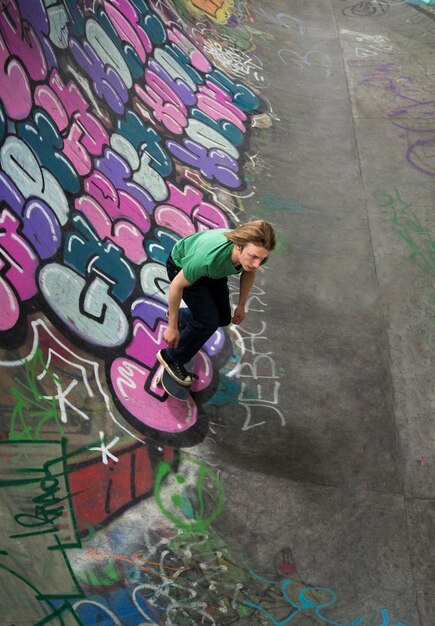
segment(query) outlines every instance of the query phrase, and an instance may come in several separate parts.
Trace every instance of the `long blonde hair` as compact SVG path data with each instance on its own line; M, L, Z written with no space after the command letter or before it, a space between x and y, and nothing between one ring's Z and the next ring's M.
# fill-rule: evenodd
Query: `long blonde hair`
M274 249L276 245L276 237L273 227L268 222L261 220L254 220L241 225L232 230L225 233L226 239L243 248L250 243L263 247L270 251Z

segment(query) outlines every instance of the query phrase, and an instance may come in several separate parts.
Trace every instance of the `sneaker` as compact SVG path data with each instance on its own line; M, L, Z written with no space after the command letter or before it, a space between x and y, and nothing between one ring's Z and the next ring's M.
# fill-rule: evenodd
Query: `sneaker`
M185 386L189 386L193 383L193 378L191 374L186 370L183 364L178 362L168 363L165 359L165 355L164 350L159 350L156 355L157 358L171 377L179 384Z

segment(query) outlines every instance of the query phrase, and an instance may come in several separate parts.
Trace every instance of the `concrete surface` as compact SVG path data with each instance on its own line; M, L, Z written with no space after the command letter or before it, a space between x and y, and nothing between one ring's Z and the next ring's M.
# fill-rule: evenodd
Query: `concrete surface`
M3 207L14 214L22 249L37 251L38 267L14 249L21 272L11 271L11 247L3 246L2 309L14 298L21 301L19 317L3 315L0 339L2 442L0 581L1 624L23 626L32 624L103 625L175 624L435 626L435 500L434 343L435 9L428 4L390 0L159 1L42 3L12 2L0 14L0 27L16 82L3 78L0 133ZM232 188L174 157L163 178L180 187L190 183L229 225L259 216L274 223L280 241L252 291L246 323L217 336L196 365L206 381L188 406L197 423L186 429L186 406L173 408L156 397L152 353L162 324L167 285L160 271L166 237L180 236L178 217L159 224L158 207L170 200L157 200L142 235L147 259L128 251L134 235L126 236L121 268L113 255L97 267L97 275L111 285L108 297L92 282L90 265L83 274L95 326L81 327L71 303L79 270L80 247L67 263L68 246L79 238L71 216L59 218L60 194L47 179L36 189L44 165L64 190L70 213L93 191L86 177L102 171L119 191L122 182L100 162L109 144L120 154L120 110L99 92L79 48L88 40L105 66L117 67L118 77L109 84L124 97L123 106L142 115L127 151L138 171L146 124L180 145L183 139L138 105L137 90L128 84L128 68L145 68L154 48L162 47L159 28L178 25L208 60L259 99L250 109L228 91L226 99L246 112L245 133L240 149L240 186ZM24 126L44 102L63 138L56 148L68 155L66 136L76 118L71 174L70 190L59 158L51 165L54 142L39 151ZM90 133L91 121L64 90L65 114L48 88L56 59L62 81L73 80L106 137L96 149L77 138ZM59 245L43 255L37 246L49 234L41 218L31 223L29 201L41 199L56 214ZM121 324L101 334L94 332L102 305L129 324L129 334L115 343ZM107 25L103 11L112 16L131 46L112 48L96 24ZM106 213L140 229L146 221L136 204L136 222L125 208ZM55 301L47 267L67 278ZM115 295L132 280L131 292L114 306ZM37 158L13 142L16 135L33 148ZM150 301L132 304L142 297L154 297L158 312L152 318ZM139 319L146 321L153 340L140 333ZM173 419L182 425L177 433L162 427ZM139 182L151 193L150 170ZM13 24L20 23L31 33L23 39ZM115 240L113 224L99 240ZM233 299L237 298L237 280L229 281ZM139 69L132 82L144 87ZM11 179L15 184L15 199L7 191ZM14 98L13 84L21 94L20 106ZM39 126L40 137L48 137L47 127ZM58 270L64 260L70 274Z

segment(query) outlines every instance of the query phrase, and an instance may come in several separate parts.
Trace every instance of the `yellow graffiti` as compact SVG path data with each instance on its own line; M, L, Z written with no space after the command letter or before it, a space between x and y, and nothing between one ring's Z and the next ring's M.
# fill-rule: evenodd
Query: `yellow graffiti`
M234 7L234 0L186 0L186 4L194 9L195 12L203 14L221 24L225 24L232 12Z

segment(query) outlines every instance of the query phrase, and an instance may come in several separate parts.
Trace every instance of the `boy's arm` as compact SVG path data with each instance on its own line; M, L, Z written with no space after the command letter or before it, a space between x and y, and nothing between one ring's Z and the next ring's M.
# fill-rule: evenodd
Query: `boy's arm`
M254 283L256 275L256 270L248 272L242 271L240 278L240 285L239 302L234 312L232 320L233 324L240 324L244 320L245 316L245 308L248 296L252 286Z
M181 270L172 281L169 288L168 299L168 327L163 335L164 340L165 340L170 348L177 348L179 341L178 318L179 310L184 288L191 284L184 276L183 270Z

